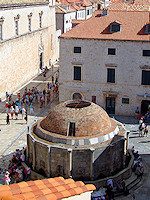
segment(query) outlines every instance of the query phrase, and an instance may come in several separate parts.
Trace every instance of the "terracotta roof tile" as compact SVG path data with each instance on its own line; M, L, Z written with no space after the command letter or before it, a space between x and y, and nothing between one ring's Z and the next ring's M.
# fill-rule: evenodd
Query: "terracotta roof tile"
M22 193L31 192L32 190L32 188L30 187L23 187L25 188L20 188L20 189Z
M35 190L37 191L33 191L33 194L36 196L43 195L45 194L41 191L43 190Z
M70 189L69 184L65 184L67 185L64 185L64 187L67 191L68 190Z
M64 189L65 191L65 187L64 187L60 185L61 186L56 187L56 188L58 191L59 192L63 191Z
M28 199L36 196L34 194L33 192L25 192L27 193L23 193L23 197L26 199Z
M50 190L53 192L51 193L55 193L59 191L57 189L53 187L54 188L50 188Z
M57 198L57 199L61 199L65 197L61 194L63 193L58 192L56 193L55 194Z
M48 194L50 195L46 195L44 196L48 199L46 200L57 200L57 196L54 194Z
M20 198L15 197L7 195L3 197L2 200L20 200Z
M25 187L29 186L28 183L23 181L23 182L18 183L19 187L22 188L20 187Z
M63 183L67 184L74 183L74 180L72 179L67 179L63 181L65 182Z
M47 188L45 184L44 184L37 185L38 188L41 189Z
M34 181L29 181L27 182L28 186L32 186L36 184L35 183Z
M84 192L88 191L87 187L85 185L81 187L82 191Z
M9 186L5 185L1 186L0 187L0 191L11 190Z
M86 185L81 181L77 181L79 182L75 182L75 185L78 187Z
M77 187L75 188L74 189L77 194L79 194L83 193L82 189L80 187Z
M71 195L73 196L77 194L77 192L73 189L72 188L68 190Z
M14 197L21 199L25 199L23 195L24 194L16 194L18 195L14 195Z
M41 181L45 184L49 183L48 179L44 179Z
M68 187L72 188L76 188L77 187L75 183L72 183L68 185L70 186Z
M20 186L17 184L10 184L9 187L11 190L18 189L20 189Z
M48 199L44 196L39 196L41 197L36 197L36 200L46 200Z
M62 191L61 192L61 193L65 199L66 198L72 196L70 192L66 190Z
M12 189L12 193L13 195L22 193L21 189Z
M6 191L0 191L0 197L3 196L8 195L12 195L12 191L8 191L4 190Z
M145 34L145 25L149 20L149 12L143 11L140 12L136 11L128 11L130 12L124 11L109 11L109 14L106 16L101 16L101 10L100 12L96 12L96 15L90 18L82 23L79 24L69 31L61 35L60 38L74 38L101 39L125 40L131 40L146 41L150 41L150 39L149 34ZM110 30L110 24L116 20L120 22L121 22L122 27L120 32L111 33Z
M84 185L84 183L80 181L76 182L75 182L71 179L65 179L61 177L56 177L58 178L53 178L40 180L25 182L9 185L11 186L0 186L0 199L7 200L16 200L20 199L27 200L55 200L69 197L70 196L74 196L74 195L83 193L87 191L94 190L96 186L90 185Z
M53 178L55 181L60 182L58 181L63 181L65 179L62 177L57 177Z
M49 194L53 193L52 192L51 190L47 188L48 189L43 189L42 191L44 195Z
M34 186L29 187L33 190L32 191L40 190L39 189L36 185Z
M33 182L35 183L34 184L38 185L43 184L44 184L42 180L37 180Z
M86 187L88 191L96 190L96 187L92 184L88 184L84 186Z
M48 183L47 185L46 183L47 188L49 188L54 187L52 183Z

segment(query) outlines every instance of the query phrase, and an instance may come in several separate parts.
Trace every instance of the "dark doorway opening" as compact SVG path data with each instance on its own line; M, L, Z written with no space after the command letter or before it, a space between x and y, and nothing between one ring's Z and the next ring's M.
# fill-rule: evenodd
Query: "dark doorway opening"
M92 96L92 102L95 103L96 103L96 96Z
M106 112L109 114L115 114L115 97L106 97Z
M74 122L70 122L69 132L69 136L75 136L75 123Z
M141 114L145 115L147 112L148 111L150 111L150 100L142 100L141 105Z
M43 63L43 53L40 53L40 69L42 69Z

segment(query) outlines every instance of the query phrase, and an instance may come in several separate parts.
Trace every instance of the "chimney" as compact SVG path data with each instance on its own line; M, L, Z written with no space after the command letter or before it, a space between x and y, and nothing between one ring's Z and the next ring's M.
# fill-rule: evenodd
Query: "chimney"
M103 11L102 16L107 16L108 14L108 8L103 8Z

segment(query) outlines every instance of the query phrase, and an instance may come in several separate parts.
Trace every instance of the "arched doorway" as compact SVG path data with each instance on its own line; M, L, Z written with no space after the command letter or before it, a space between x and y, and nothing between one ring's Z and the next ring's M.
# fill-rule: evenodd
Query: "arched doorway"
M82 95L79 93L74 93L72 99L75 100L82 100Z

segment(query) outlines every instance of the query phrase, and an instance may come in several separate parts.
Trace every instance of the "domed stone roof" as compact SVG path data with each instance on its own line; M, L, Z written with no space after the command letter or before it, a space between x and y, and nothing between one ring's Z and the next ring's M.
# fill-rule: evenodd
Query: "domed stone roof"
M43 119L40 123L41 128L49 132L66 136L84 137L87 136L103 135L104 131L107 134L115 129L117 125L114 122L103 109L99 106L91 102L85 101L81 101L77 102L77 101L70 100L65 102L58 105L49 113L47 117ZM70 131L73 135L70 135Z

